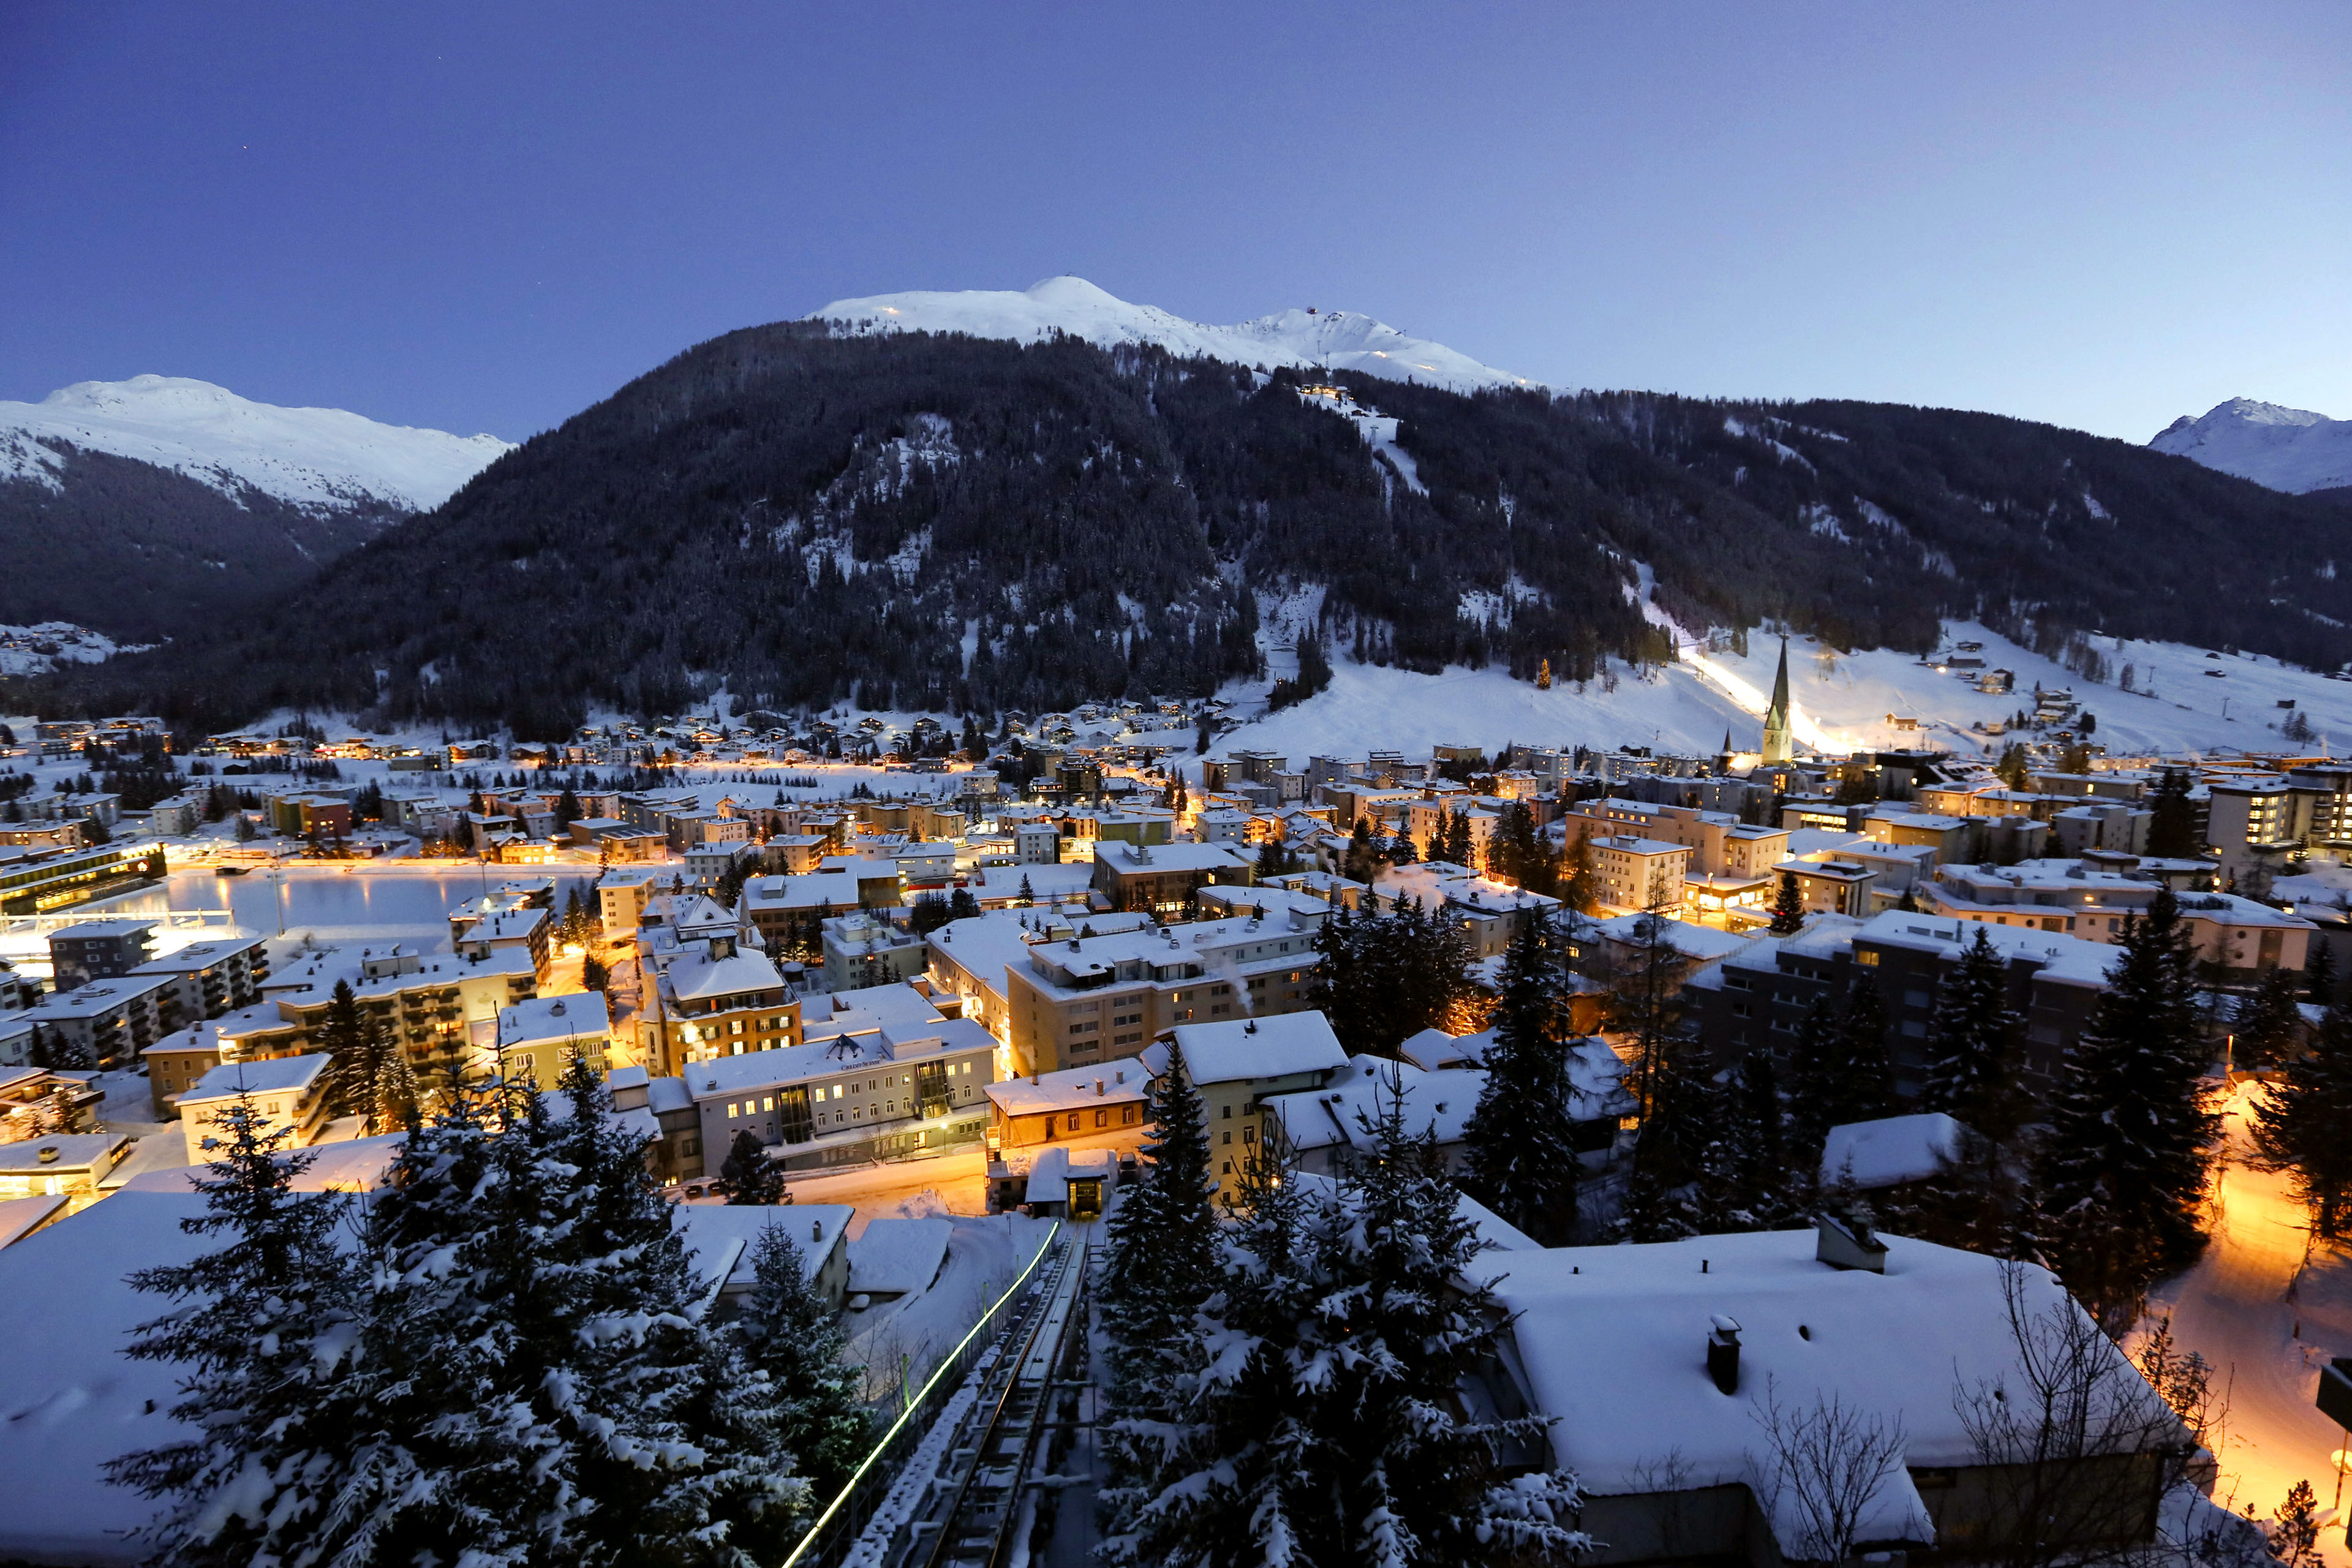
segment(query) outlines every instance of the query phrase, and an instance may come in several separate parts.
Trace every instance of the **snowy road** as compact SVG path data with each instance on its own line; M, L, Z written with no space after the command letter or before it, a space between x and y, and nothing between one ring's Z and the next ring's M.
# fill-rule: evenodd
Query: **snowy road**
M2210 1247L2196 1268L2157 1289L2152 1308L2172 1310L2175 1338L2182 1349L2198 1351L2215 1365L2230 1398L2215 1499L2269 1516L2297 1479L2310 1480L2324 1509L2336 1497L2330 1458L2344 1437L2314 1405L2319 1369L2331 1355L2352 1355L2352 1255L2326 1244L2309 1247L2303 1210L2288 1193L2285 1179L2244 1166L2246 1093L2242 1088L2228 1105L2229 1163L2223 1171ZM2341 1529L2334 1529L2324 1542L2331 1568L2352 1564Z

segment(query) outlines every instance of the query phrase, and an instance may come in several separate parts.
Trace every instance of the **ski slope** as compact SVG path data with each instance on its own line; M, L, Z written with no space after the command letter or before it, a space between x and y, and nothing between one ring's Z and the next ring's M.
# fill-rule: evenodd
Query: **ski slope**
M1233 325L1204 325L1154 307L1126 302L1083 279L1058 276L1023 290L913 291L834 301L807 319L832 322L845 335L920 331L1034 342L1060 331L1104 347L1150 343L1184 356L1200 355L1243 365L1350 370L1469 392L1492 387L1537 387L1540 384L1482 363L1436 342L1412 336L1359 312L1296 308Z
M296 506L335 510L373 500L408 511L432 510L513 445L486 434L464 437L435 430L384 425L341 409L278 407L251 401L204 381L150 374L118 383L86 382L58 390L37 404L0 401L0 479L26 479L58 489L63 459L47 442L57 442L173 468L233 497L246 485Z
M2115 755L2292 748L2279 734L2280 700L2295 700L2322 738L2307 749L2352 750L2352 684L2245 654L2208 659L2208 650L2180 645L2100 640L2118 676L2126 662L2151 696L2093 683L1972 623L1949 623L1945 643L1980 642L1987 668L2011 670L2016 689L2007 696L1979 693L1970 681L1895 649L1844 654L1801 637L1789 640L1794 731L1801 747L1838 754L1863 748L1935 747L1962 754L1996 754L2009 739L1973 732L1969 726L2032 710L2034 686L2068 689L2097 721L2093 739ZM1757 749L1780 642L1758 632L1744 656L1686 645L1678 663L1637 674L1617 665L1614 682L1558 683L1546 691L1497 669L1451 669L1436 677L1340 661L1328 689L1303 704L1248 722L1220 737L1219 751L1264 747L1300 759L1315 753L1354 754L1380 746L1423 756L1433 742L1473 743L1490 752L1509 740L1549 746L1647 747L1686 755L1715 755L1728 731L1736 750ZM1264 695L1262 687L1227 690L1238 701Z

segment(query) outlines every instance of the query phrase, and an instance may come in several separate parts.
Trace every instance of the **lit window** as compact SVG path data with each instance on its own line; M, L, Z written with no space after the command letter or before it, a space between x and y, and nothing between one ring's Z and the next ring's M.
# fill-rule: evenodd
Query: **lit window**
M735 1118L739 1113L739 1105L735 1102L729 1102L726 1106L725 1114L728 1118Z

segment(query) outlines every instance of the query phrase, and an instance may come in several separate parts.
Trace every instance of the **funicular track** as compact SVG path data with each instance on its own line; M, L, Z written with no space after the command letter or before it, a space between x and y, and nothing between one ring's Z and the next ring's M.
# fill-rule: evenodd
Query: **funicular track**
M1083 1334L1087 1247L1076 1239L1062 1244L1051 1275L1031 1299L1028 1312L1005 1335L1003 1352L982 1374L978 1396L961 1419L925 1503L884 1559L889 1568L991 1568L1001 1560L1048 1413L1056 1369L1065 1363L1073 1333Z
M1057 1223L1050 1238L1011 1288L930 1379L791 1552L780 1568L830 1568L851 1562L862 1568L926 1568L992 1563L1003 1552L1024 1477L1045 1419L1055 1368L1064 1363L1072 1332L1083 1334L1083 1296L1088 1248ZM936 1422L970 1389L972 1396L954 1415L942 1445L932 1442ZM939 1454L921 1477L902 1472L927 1450Z

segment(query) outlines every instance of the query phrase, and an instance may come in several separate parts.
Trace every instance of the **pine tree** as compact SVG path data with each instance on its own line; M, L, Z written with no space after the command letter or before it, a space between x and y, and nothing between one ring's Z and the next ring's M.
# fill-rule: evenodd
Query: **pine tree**
M1817 997L1800 1024L1789 1055L1788 1079L1800 1163L1817 1163L1826 1135L1835 1126L1888 1115L1892 1100L1889 1063L1885 1044L1885 1014L1876 984L1864 973L1854 980L1843 1007L1834 1007L1825 994Z
M2053 1262L2070 1289L2106 1325L2117 1328L2135 1318L2148 1282L2192 1259L2203 1243L2198 1222L2207 1189L2216 1119L2204 1103L2202 1079L2209 1061L2196 1007L2192 953L2169 889L2160 891L2145 918L2126 917L2106 985L2065 1065L2039 1169Z
M868 1447L872 1425L859 1393L861 1369L844 1363L845 1341L837 1317L809 1279L803 1253L791 1234L791 1222L781 1217L762 1234L753 1251L753 1285L727 1330L746 1368L766 1379L777 1444L810 1484L803 1515L819 1510L845 1484Z
M424 1094L406 1049L395 1048L386 1056L374 1087L374 1123L378 1131L388 1131L394 1128L414 1131L422 1117Z
M2167 769L2150 800L2151 816L2148 828L2147 851L2151 856L2164 858L2193 858L2201 853L2202 846L2198 843L2189 775L2183 769Z
M2304 982L2302 975L2280 966L2265 972L2252 996L2236 998L2237 1013L2231 1035L2231 1056L2232 1066L2241 1071L2255 1071L2273 1067L2291 1057L2303 1035L2304 1022L2300 1008Z
M362 1291L356 1263L337 1243L345 1198L340 1194L297 1192L294 1182L314 1155L279 1152L290 1131L268 1129L250 1097L241 1097L219 1116L212 1164L192 1178L206 1209L180 1224L188 1234L223 1238L224 1246L184 1264L141 1269L129 1278L134 1288L168 1298L173 1310L139 1328L129 1355L178 1367L184 1398L170 1414L196 1435L163 1447L128 1455L108 1464L109 1479L166 1501L155 1532L158 1561L178 1564L302 1563L315 1526L333 1508L346 1458L348 1402L337 1394L365 1350L353 1342Z
M2324 1007L2335 1005L2334 964L2332 945L2323 937L2311 944L2305 972L2306 976L2306 1001Z
M1581 1501L1572 1476L1545 1470L1505 1480L1496 1450L1543 1442L1544 1421L1529 1416L1479 1425L1457 1416L1459 1384L1493 1349L1500 1326L1486 1288L1463 1288L1478 1245L1428 1139L1409 1136L1393 1094L1376 1121L1371 1155L1331 1190L1257 1163L1244 1180L1242 1205L1223 1248L1223 1289L1207 1302L1180 1383L1177 1420L1117 1424L1128 1441L1154 1460L1148 1473L1103 1494L1113 1517L1101 1553L1107 1563L1186 1568L1366 1562L1440 1565L1567 1562L1591 1543L1570 1526Z
M722 1163L719 1183L730 1205L775 1205L782 1200L786 1185L781 1167L767 1155L762 1141L749 1129L738 1129Z
M1771 918L1767 931L1772 935L1791 935L1802 931L1805 914L1802 893L1793 871L1783 870L1780 873Z
M2009 964L1990 941L1986 926L1978 921L1959 957L1940 981L1927 1038L1929 1062L1920 1109L1943 1111L1997 1142L2005 1143L2015 1131L2021 1111L2012 1069L2011 1040L2019 1022L2008 1003Z
M1466 805L1462 810L1453 813L1447 825L1447 835L1444 858L1451 863L1466 867L1471 865L1475 854L1469 810Z
M333 1116L371 1115L375 1111L377 1086L389 1058L401 1050L389 1020L361 1008L348 981L337 980L316 1044L330 1058L322 1089Z
M2332 1006L2317 1029L2310 1053L2289 1062L2253 1100L2249 1127L2259 1168L2289 1173L2315 1235L2335 1239L2352 1228L2352 1138L2346 1130L2352 1127L2352 1013Z
M1814 1184L1811 1173L1793 1165L1786 1119L1770 1052L1760 1049L1749 1052L1716 1094L1715 1134L1702 1153L1696 1199L1704 1231L1742 1232L1777 1228L1802 1211Z
M1106 1223L1107 1241L1097 1296L1101 1323L1108 1339L1114 1395L1124 1416L1157 1418L1167 1414L1173 1394L1169 1381L1193 1331L1194 1315L1216 1287L1217 1226L1204 1107L1187 1073L1180 1045L1170 1045L1168 1065L1148 1088L1148 1110L1153 1131L1137 1180L1124 1184ZM1143 1462L1115 1440L1110 1446L1115 1462L1132 1474Z
M1573 1141L1568 1055L1570 1038L1549 921L1540 908L1522 922L1505 958L1484 1087L1466 1129L1466 1189L1507 1220L1547 1246L1563 1245L1573 1236L1577 1216L1578 1159Z

